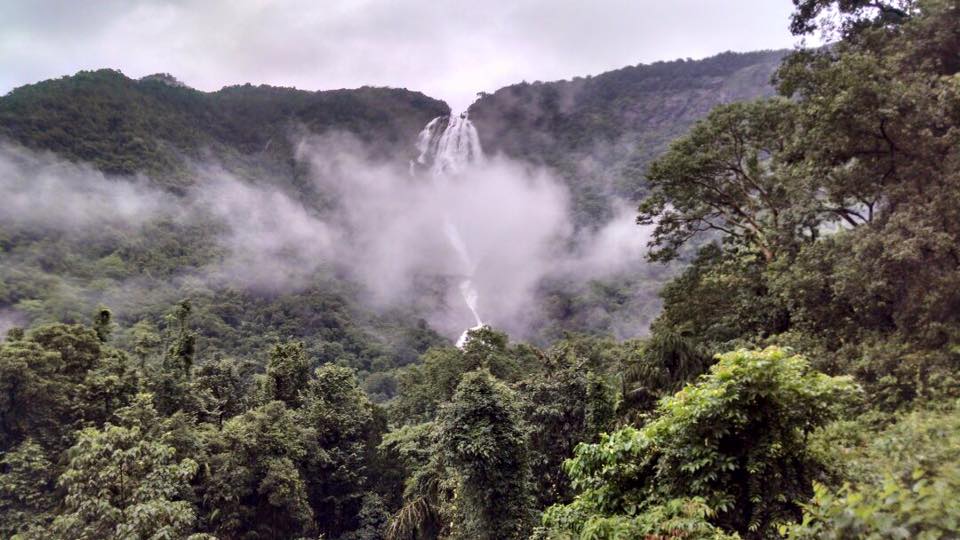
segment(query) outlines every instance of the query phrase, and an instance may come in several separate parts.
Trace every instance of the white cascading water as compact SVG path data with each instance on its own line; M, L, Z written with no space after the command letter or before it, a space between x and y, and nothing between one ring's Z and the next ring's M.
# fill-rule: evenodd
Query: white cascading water
M477 131L466 113L434 118L428 123L418 136L417 147L420 153L416 161L419 165L428 166L435 181L444 181L460 173L468 166L482 161L483 155ZM473 284L473 274L477 267L472 259L459 231L449 215L445 215L443 227L447 240L457 254L461 264L464 278L459 285L459 289L465 303L471 312L476 322L475 326L463 332L457 342L457 347L462 348L466 343L469 331L481 328L483 324L478 312L479 295ZM415 165L411 162L411 171L415 170Z

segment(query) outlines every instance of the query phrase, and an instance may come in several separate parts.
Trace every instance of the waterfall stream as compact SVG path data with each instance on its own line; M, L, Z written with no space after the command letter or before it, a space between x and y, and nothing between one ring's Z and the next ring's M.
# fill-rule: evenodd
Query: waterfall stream
M464 171L467 166L483 161L483 155L477 131L465 112L460 114L453 114L448 117L438 117L431 120L418 135L417 148L420 153L416 161L419 165L428 167L435 182L445 182ZM483 323L478 311L479 294L473 283L473 275L476 269L476 265L456 225L449 215L444 215L443 230L448 242L456 253L460 262L462 279L459 288L463 300L475 319L476 326L464 331L457 342L457 347L463 347L466 343L469 331L481 328ZM411 162L411 171L415 171L415 165Z

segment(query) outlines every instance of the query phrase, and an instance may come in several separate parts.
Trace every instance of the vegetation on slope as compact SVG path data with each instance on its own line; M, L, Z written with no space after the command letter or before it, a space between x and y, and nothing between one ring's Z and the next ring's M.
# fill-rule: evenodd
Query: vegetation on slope
M349 132L372 145L384 156L401 149L408 153L410 142L431 118L450 112L445 103L408 90L364 87L359 89L312 92L290 88L245 85L226 87L216 92L202 92L171 82L169 76L154 76L135 81L114 70L102 69L19 87L0 99L0 136L30 148L48 150L70 159L91 163L107 174L151 173L151 177L181 188L189 179L184 170L184 159L198 160L213 157L236 169L255 168L294 177L292 135L297 130L306 129L315 134L330 131Z
M468 110L477 127L485 152L502 155L546 167L567 185L571 195L572 217L577 228L598 229L620 217L620 207L636 205L648 192L644 174L648 164L674 140L717 105L773 95L772 75L787 51L763 51L747 53L725 53L701 60L680 60L627 67L590 77L580 77L565 81L520 83L481 96ZM626 337L641 336L661 307L656 294L675 274L677 265L664 267L647 265L584 284L560 280L542 284L541 296L542 337L555 340L565 331L582 331Z
M717 108L649 168L650 194L640 207L639 220L656 222L652 257L670 261L705 232L708 242L690 268L664 291L665 308L649 340L625 341L570 335L545 349L517 343L488 327L472 333L464 348L434 347L397 373L398 395L384 406L373 403L348 367L322 362L299 340L282 340L252 359L205 353L189 303L171 309L165 331L131 348L106 309L95 312L90 325L55 323L12 329L0 346L0 534L17 538L124 538L128 537L412 539L801 538L956 538L960 517L957 457L960 349L957 293L960 220L958 41L960 11L952 0L888 2L798 0L794 29L805 33L821 23L816 14L830 13L843 41L828 50L796 52L778 70L781 97Z
M637 202L644 194L643 171L648 163L694 123L719 104L752 99L773 94L771 77L787 51L765 51L746 53L725 53L702 60L680 60L628 67L591 77L580 77L566 81L523 83L506 87L481 97L468 109L486 150L550 167L568 182L573 193L578 224L594 224L609 219L611 195Z

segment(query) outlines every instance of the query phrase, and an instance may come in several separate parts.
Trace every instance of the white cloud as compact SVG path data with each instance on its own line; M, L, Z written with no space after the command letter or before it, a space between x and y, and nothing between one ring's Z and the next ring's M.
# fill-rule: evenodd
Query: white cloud
M478 91L490 91L521 80L550 80L597 73L626 65L685 57L699 58L723 51L790 47L795 41L786 29L792 6L790 0L510 0L479 2L468 0L207 0L145 0L90 2L67 0L7 0L0 10L0 93L24 84L85 70L112 66L134 77L168 71L195 88L214 91L224 85L250 82L318 89L379 85L411 88L448 101L455 110L466 108Z

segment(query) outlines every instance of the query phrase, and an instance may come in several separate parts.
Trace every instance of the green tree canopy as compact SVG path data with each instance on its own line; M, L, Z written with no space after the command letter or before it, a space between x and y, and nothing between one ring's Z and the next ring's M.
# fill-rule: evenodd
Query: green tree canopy
M273 401L228 420L219 436L212 440L210 462L211 473L204 486L204 505L216 511L212 532L217 536L234 537L250 532L267 537L295 537L310 534L315 530L314 516L308 499L307 484L298 467L306 455L304 436L293 411L289 410L283 401Z
M165 538L184 537L193 530L196 518L195 509L184 498L190 490L190 481L197 471L197 463L190 458L178 459L175 449L164 442L162 433L158 431L159 419L149 394L140 394L131 406L116 411L121 425L106 424L102 429L87 428L79 432L77 443L70 449L67 470L60 476L59 483L66 491L65 511L59 514L49 528L56 537L82 539Z
M364 503L364 495L370 487L367 480L378 433L374 418L373 405L358 384L354 372L348 368L326 365L316 369L314 376L301 393L303 405L296 413L299 425L303 428L307 451L304 459L303 474L306 481L306 488L319 528L329 536L336 537L359 526L358 520Z
M516 396L513 391L497 380L485 368L465 374L450 403L443 408L438 421L438 443L450 468L458 474L457 503L458 522L452 527L453 537L491 540L498 539L524 538L529 533L530 519L529 512L530 482L527 444Z
M653 260L669 260L676 257L681 246L699 234L710 232L722 234L726 241L748 246L771 261L800 228L810 227L813 216L802 210L809 195L787 168L796 104L782 98L719 106L686 135L672 144L669 151L651 165L647 177L651 191L640 207L638 224L655 224L649 255Z
M893 424L877 433L853 423L841 423L834 431L843 430L839 452L846 482L835 489L823 483L815 486L815 496L804 508L804 514L800 523L784 527L787 539L808 539L875 538L879 539L912 538L925 539L950 538L956 535L960 517L960 411L954 403L942 410L921 410L902 416ZM827 439L826 443L836 445L837 440Z
M834 378L811 370L806 360L776 347L760 352L742 350L725 354L698 383L689 386L659 404L656 419L639 429L628 427L602 437L598 444L582 444L565 467L579 496L569 505L551 507L543 518L548 528L599 538L611 538L620 529L649 530L652 515L693 518L699 513L721 529L750 538L762 538L780 521L796 519L821 466L807 445L807 437L820 426L839 416L858 391L849 378Z

